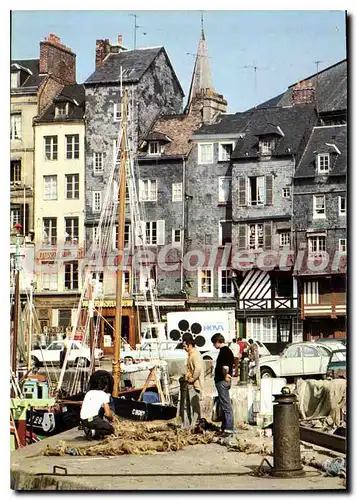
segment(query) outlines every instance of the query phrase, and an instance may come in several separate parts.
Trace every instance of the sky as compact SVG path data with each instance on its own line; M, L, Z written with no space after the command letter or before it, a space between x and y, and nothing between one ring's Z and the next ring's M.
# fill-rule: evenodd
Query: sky
M227 10L221 11L203 10L205 32L215 90L227 99L229 113L243 111L281 93L291 84L316 72L316 61L320 61L318 66L320 70L346 58L346 39L345 12L336 10L260 11ZM108 38L115 43L119 34L123 35L123 44L131 50L134 46L134 14L137 14L136 47L164 46L185 93L187 100L200 33L201 10L156 11L114 10L109 11L71 10L62 11L48 10L13 10L11 22L11 59L30 59L39 57L39 42L53 32L77 55L77 82L82 83L94 72L96 39Z

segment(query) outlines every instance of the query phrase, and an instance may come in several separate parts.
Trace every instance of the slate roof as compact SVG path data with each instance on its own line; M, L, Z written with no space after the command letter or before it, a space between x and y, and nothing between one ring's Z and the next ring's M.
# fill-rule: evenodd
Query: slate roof
M283 93L257 106L258 109L264 107L264 108L280 106L292 106L292 96L293 88L302 82L309 81L315 88L315 94L317 99L319 112L324 113L347 109L347 60L343 60L325 69L307 77L293 84Z
M346 174L347 162L347 125L314 127L304 152L297 166L294 177L297 178L316 177L315 155L319 152L329 151L332 155L332 164L330 172L330 175L342 175ZM335 148L326 145L326 143L336 145L341 154L338 154Z
M145 140L150 139L152 135L158 132L170 138L171 142L165 144L164 149L163 156L187 156L192 148L192 144L190 140L194 132L199 126L201 122L201 118L200 114L190 113L189 114L169 115L164 115L158 118L154 123L150 131ZM145 153L141 152L140 157L145 156Z
M259 149L259 141L255 131L273 130L271 126L275 127L278 140L272 156L284 156L299 153L301 146L301 142L307 129L314 126L316 122L316 114L313 106L309 105L299 105L294 107L284 108L279 107L258 109L251 112L244 113L248 118L247 123L244 129L245 135L237 141L236 147L231 156L236 159L246 157L258 157ZM279 137L277 127L279 126L285 136Z
M18 90L23 89L27 89L31 87L38 87L46 77L48 75L39 75L39 59L29 59L27 60L12 60L10 65L16 64L21 67L30 70L32 74L28 73L28 77L22 84L22 85L14 89L11 89L12 92Z
M45 110L43 114L36 119L36 123L51 122L66 122L77 121L83 119L85 111L85 89L83 84L74 84L70 85L66 85L63 89L54 99L50 106ZM70 106L69 116L63 117L55 118L55 107L57 102L71 102L74 106Z
M214 135L234 133L239 133L243 129L246 124L249 117L246 111L245 113L228 114L226 115L224 114L220 115L216 122L212 124L208 125L203 125L195 132L195 136L199 137L201 135Z

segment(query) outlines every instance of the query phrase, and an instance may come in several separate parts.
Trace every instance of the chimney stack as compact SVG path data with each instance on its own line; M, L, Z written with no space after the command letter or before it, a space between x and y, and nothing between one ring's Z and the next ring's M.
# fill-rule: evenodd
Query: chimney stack
M96 40L96 51L95 68L97 69L102 63L105 58L110 52L111 46L108 38L104 40Z
M118 36L118 45L122 45L122 36L120 33Z
M292 92L292 101L293 105L312 103L314 103L316 99L315 93L315 89L312 82L307 82L303 81L298 83L297 85L293 87Z
M76 81L76 55L67 47L61 43L61 38L52 33L41 42L40 43L40 56L39 71L43 74L50 74L62 80L64 84L74 84Z

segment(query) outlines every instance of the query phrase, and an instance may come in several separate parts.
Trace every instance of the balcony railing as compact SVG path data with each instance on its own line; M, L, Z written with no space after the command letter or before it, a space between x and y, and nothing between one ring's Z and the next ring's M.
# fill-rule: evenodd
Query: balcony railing
M317 298L316 303L305 303L304 296L301 296L301 318L305 320L305 317L322 316L334 318L338 316L346 316L346 294L343 292L332 292L327 294L321 295Z
M298 301L297 297L282 297L278 298L276 297L274 298L258 298L242 299L238 300L238 309L241 310L262 309L260 310L271 309L298 309Z

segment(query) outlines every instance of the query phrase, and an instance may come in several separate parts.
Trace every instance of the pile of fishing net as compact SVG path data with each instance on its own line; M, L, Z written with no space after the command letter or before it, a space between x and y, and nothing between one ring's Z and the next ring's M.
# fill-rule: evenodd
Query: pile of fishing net
M62 441L53 447L49 445L41 452L45 455L58 456L68 454L78 456L114 456L128 454L136 454L145 455L155 454L159 452L178 451L187 446L199 444L209 444L216 440L217 432L215 426L200 425L193 429L182 429L175 421L161 422L163 421L145 422L123 421L115 419L114 423L115 433L102 441L96 442L92 445L87 445L75 447Z

